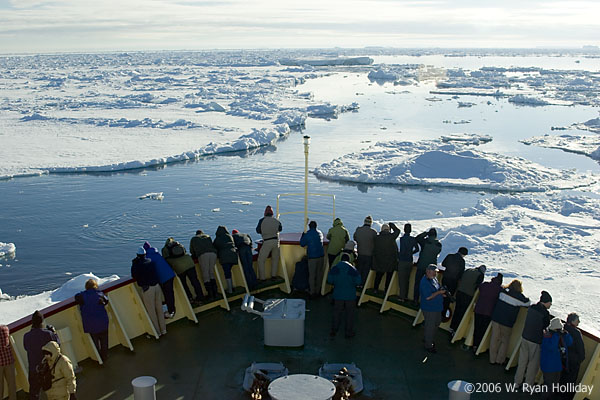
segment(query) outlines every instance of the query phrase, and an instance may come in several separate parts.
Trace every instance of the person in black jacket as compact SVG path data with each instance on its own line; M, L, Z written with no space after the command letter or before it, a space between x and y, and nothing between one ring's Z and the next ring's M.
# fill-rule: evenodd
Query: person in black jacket
M460 247L456 253L447 255L442 262L442 266L444 267L443 274L442 283L452 295L455 295L459 280L460 280L465 270L465 262L464 258L468 253L468 249L465 247Z
M525 376L525 383L530 387L534 385L535 378L538 372L540 365L540 353L544 330L550 323L550 315L548 311L552 304L552 298L548 292L542 290L539 302L529 308L522 334L522 339L519 351L519 357L518 366L513 383L520 386L523 382Z
M29 399L38 399L41 389L41 384L37 376L36 368L41 362L43 358L42 347L51 341L60 343L54 327L47 325L45 329L43 326L44 319L42 313L36 310L32 315L31 322L31 330L24 335L23 340L23 345L27 353L28 363L29 369L28 373L29 389Z
M241 233L237 230L233 228L232 235L237 250L247 284L249 289L253 290L257 283L257 278L253 267L252 240L249 234Z
M561 372L560 383L562 385L573 384L572 388L576 382L579 373L580 365L585 359L585 349L581 332L577 327L580 321L577 313L570 313L567 318L564 328L571 336L573 340L573 344L567 348L567 363L566 368ZM568 390L562 396L563 399L572 399L576 393Z
M513 327L519 313L521 307L528 307L530 304L530 300L522 294L522 284L520 280L514 279L510 284L499 293L498 299L492 313L490 349L489 354L491 364L498 364L502 365L505 361Z

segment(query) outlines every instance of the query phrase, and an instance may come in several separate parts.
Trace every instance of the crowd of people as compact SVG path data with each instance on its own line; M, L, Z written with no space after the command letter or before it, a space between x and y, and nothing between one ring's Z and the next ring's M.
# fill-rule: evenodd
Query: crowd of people
M532 387L539 369L543 372L544 384L550 388L553 383L574 384L585 356L582 336L578 329L579 315L570 313L564 325L559 318L550 319L551 295L543 290L539 302L534 305L524 296L521 282L517 278L504 286L501 272L484 283L486 265L466 269L467 248L463 247L445 257L440 266L437 259L443 248L434 227L413 237L411 224L407 223L399 240L400 230L393 222L383 224L379 232L372 228L373 218L367 215L363 225L355 230L352 240L341 219L336 217L326 236L318 229L316 221L309 221L308 230L300 237L300 245L306 248L306 255L297 265L291 285L296 289L308 292L311 298L319 298L326 266L325 253L330 267L326 281L333 286L332 300L333 308L330 336L335 337L344 320L346 338L355 337L354 320L358 290L362 289L371 270L375 272L373 289L377 295L385 275L384 291L388 290L393 272L397 271L399 300L408 302L409 284L412 267L416 266L412 305L421 309L424 317L424 345L427 352L436 353L435 336L442 321L450 321L450 332L453 336L478 290L479 295L474 308L473 351L477 351L486 331L490 327L489 363L505 365L512 329L522 307L528 307L520 345L518 366L514 380L514 384ZM230 233L225 226L218 226L214 240L200 229L191 239L188 253L183 245L170 236L160 252L146 241L137 251L136 257L132 260L131 275L141 289L143 302L157 334L166 335L166 319L173 318L176 312L173 286L175 275L179 276L188 299L195 305L218 298L214 268L217 260L222 266L229 294L233 292L231 269L235 264L240 264L250 290L266 279L265 262L271 256L271 279L275 278L279 268L281 222L274 217L272 208L268 205L256 228L263 241L258 254L258 279L253 268L253 242L250 235L234 230ZM37 399L42 388L49 399L75 399L76 382L71 361L60 350L59 337L51 326L44 327L42 314L37 310L32 316L32 328L24 337L24 346L28 354L30 399ZM108 353L108 316L105 308L109 300L99 289L96 281L91 278L74 298L80 309L84 332L90 334L102 360L106 360ZM9 400L15 400L14 359L10 350L9 332L7 326L0 326L0 385L4 377L8 383ZM55 374L49 386L42 375L49 370ZM196 269L198 264L207 294L203 292ZM552 389L545 389L546 399L553 396ZM439 270L443 272L441 282L437 279ZM329 242L325 251L324 240L325 236ZM566 393L566 398L572 398L573 393ZM163 312L163 296L167 308ZM454 302L454 312L449 306Z

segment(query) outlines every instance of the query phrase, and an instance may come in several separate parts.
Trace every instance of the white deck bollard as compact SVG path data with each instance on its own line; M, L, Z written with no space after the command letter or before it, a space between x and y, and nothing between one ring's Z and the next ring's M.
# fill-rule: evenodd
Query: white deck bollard
M471 383L465 381L459 380L455 380L448 383L449 395L449 400L469 400L472 392L473 386Z
M155 389L155 385L157 381L154 377L148 376L141 376L132 380L131 384L132 384L134 392L134 400L156 400Z

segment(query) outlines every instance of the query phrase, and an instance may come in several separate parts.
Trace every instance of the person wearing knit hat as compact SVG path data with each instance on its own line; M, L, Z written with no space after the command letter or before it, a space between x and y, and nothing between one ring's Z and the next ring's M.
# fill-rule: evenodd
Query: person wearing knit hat
M258 262L259 280L266 280L265 264L268 257L271 256L271 279L276 279L279 266L280 251L279 242L279 234L282 230L281 222L273 216L273 212L272 207L269 205L265 208L264 217L259 220L255 231L262 236L263 241L259 251Z
M342 220L340 218L336 218L333 222L333 226L329 229L326 236L330 243L327 246L327 253L329 265L330 268L334 266L334 261L341 252L347 242L350 238L348 231L343 224Z
M23 340L23 346L27 353L27 355L29 370L28 378L30 387L29 394L31 398L37 399L41 390L41 386L39 381L37 378L36 368L41 362L43 358L42 347L52 340L60 343L57 335L53 328L49 329L43 327L43 323L44 319L43 314L39 311L35 311L32 316L32 325L31 330L24 335Z
M573 339L570 333L563 330L563 324L559 318L553 318L550 322L547 330L544 334L541 346L540 363L540 367L543 373L543 382L544 390L542 393L542 398L557 398L558 389L556 387L559 382L564 366L566 366L568 358L568 347L573 344ZM563 356L565 360L565 364L563 367Z
M519 353L518 367L515 375L514 382L516 385L520 385L524 382L529 385L533 385L540 366L540 357L541 345L546 327L550 325L550 315L548 310L552 304L552 298L548 292L542 290L540 301L528 309L524 327L522 333L522 338Z
M319 297L321 290L321 286L325 272L324 263L323 233L317 228L317 222L313 220L309 224L309 228L306 232L302 233L299 244L303 247L306 247L309 292L312 298L316 298Z
M363 226L357 227L353 235L353 238L357 245L357 250L358 256L356 262L356 266L361 276L361 283L358 290L360 290L365 283L369 272L373 264L373 252L374 240L378 233L371 227L373 220L369 214L364 220Z

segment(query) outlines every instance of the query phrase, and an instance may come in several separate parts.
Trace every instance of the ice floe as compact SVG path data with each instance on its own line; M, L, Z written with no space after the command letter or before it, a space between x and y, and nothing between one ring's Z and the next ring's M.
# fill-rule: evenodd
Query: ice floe
M163 192L151 192L138 197L140 199L147 199L158 200L162 201L164 198Z
M456 142L468 144L477 145L487 143L492 141L492 137L490 135L478 134L471 134L466 133L462 134L457 134L443 135L440 137L443 142Z
M596 289L600 281L600 272L591 266L600 263L600 200L581 196L564 195L559 191L549 196L542 196L535 194L497 195L488 199L482 199L472 208L464 209L461 216L412 221L413 231L420 232L435 226L443 246L439 259L463 246L469 248L469 255L465 258L468 267L484 264L489 268L486 274L490 277L502 271L506 283L515 278L522 279L525 294L536 302L542 289L549 291L554 299L552 313L564 319L569 312L575 311L585 316L582 320L586 320L586 330L590 327L600 332L600 311L597 306L600 300L600 292ZM408 221L397 221L401 224Z
M96 279L99 285L118 280L120 276L114 275L104 278L100 278L91 273L79 275L71 279L55 290L47 291L31 296L20 296L14 297L4 294L0 291L0 319L0 323L8 324L28 315L32 313L36 310L40 310L53 304L70 298L79 292L85 290L85 282L89 279Z
M8 243L0 242L0 257L5 257L3 256L14 254L16 251L16 246L12 243Z
M593 132L596 133L600 133L600 117L594 118L589 120L582 123L574 123L569 126L561 127L552 127L551 130L565 130L574 129Z
M519 142L529 145L534 145L547 148L552 148L574 153L585 155L594 159L600 160L600 135L566 135L547 135L534 137L522 140Z
M568 170L559 170L545 167L522 158L481 151L458 144L445 143L437 140L431 141L407 142L392 141L388 142L381 142L361 152L349 154L317 167L314 172L317 177L333 180L350 182L451 187L470 189L483 189L497 191L544 191L556 189L568 189L590 185L597 182L600 178L591 174L581 174Z

